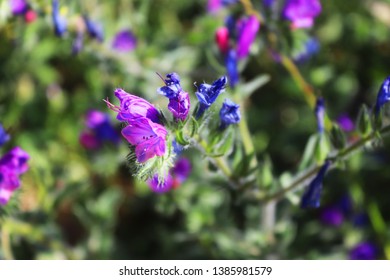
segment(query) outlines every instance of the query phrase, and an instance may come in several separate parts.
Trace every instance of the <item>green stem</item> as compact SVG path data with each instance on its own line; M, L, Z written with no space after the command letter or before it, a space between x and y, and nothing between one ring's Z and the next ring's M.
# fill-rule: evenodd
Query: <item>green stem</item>
M255 195L256 200L266 202L274 200L279 200L283 198L285 194L294 189L300 186L307 180L317 174L321 166L317 166L311 168L303 173L303 174L293 181L290 185L276 193L269 195ZM345 159L350 156L353 152L357 151L361 148L368 142L376 138L377 133L375 131L352 144L345 149L337 153L333 156L328 159L334 163L339 160ZM382 135L386 134L390 132L390 124L389 126L384 127L379 131Z

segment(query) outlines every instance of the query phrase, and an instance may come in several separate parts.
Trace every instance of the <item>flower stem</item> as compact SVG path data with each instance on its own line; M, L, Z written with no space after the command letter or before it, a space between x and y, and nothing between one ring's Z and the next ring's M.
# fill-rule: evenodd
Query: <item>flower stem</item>
M309 169L304 172L303 171L303 175L298 176L290 185L277 192L273 194L267 195L257 195L255 200L266 202L275 200L276 201L282 199L286 193L295 189L302 185L305 181L317 174L321 166L316 166ZM374 131L367 136L362 138L356 142L348 146L347 148L337 152L334 156L328 158L333 164L339 160L342 160L347 158L353 154L353 152L357 151L361 148L368 142L376 138L377 133ZM390 125L387 125L379 131L382 135L386 134L390 132Z
M240 0L240 1L243 6L245 10L245 13L249 15L253 15L257 17L260 23L264 23L264 19L260 12L255 9L254 8L250 0Z

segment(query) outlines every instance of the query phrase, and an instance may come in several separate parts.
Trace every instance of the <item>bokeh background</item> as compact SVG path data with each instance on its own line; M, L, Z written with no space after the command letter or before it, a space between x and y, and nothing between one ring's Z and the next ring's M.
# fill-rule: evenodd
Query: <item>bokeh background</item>
M191 149L183 152L191 160L192 171L187 181L168 193L154 194L145 183L134 180L126 165L127 145L123 139L117 144L106 142L97 149L89 149L80 143L80 134L86 130L85 115L92 109L110 114L112 124L120 131L120 125L102 100L108 97L113 101L113 90L118 87L147 99L164 109L167 101L155 92L163 84L156 73L177 72L195 105L194 82L211 82L225 73L214 39L215 32L229 13L244 11L240 5L224 8L214 15L207 10L207 1L189 0L167 0L61 1L61 12L72 25L84 13L103 24L104 41L100 43L86 36L83 49L76 55L72 55L72 44L76 33L71 29L61 38L55 36L50 12L51 2L44 0L30 1L38 16L32 23L9 13L8 1L0 0L0 122L12 138L1 149L1 155L17 144L30 154L29 169L22 177L21 189L10 202L12 207L1 215L0 229L1 233L0 258L31 259L351 259L360 245L374 259L385 259L389 241L390 201L389 142L384 136L382 145L354 154L341 168L330 171L325 180L321 207L317 209L300 209L296 202L301 192L289 195L277 205L272 232L265 231L261 219L264 208L256 203L242 203L227 186L226 179L214 170L200 154ZM361 104L374 105L379 85L389 73L390 51L390 1L361 0L349 1L322 1L323 9L313 28L305 33L316 38L320 44L318 52L297 64L306 80L325 97L328 116L334 121L344 115L356 121ZM273 58L263 40L264 35L261 26L258 37L247 60L242 64L241 83L249 81L261 75L268 75L269 82L252 94L241 113L248 115L249 125L260 163L272 161L272 175L278 178L290 177L296 172L308 139L316 130L316 120L299 89L285 68ZM116 33L124 29L131 30L137 39L136 47L128 52L119 52L112 48L112 41ZM252 1L256 8L267 14L260 1ZM354 130L346 133L351 142L358 135Z

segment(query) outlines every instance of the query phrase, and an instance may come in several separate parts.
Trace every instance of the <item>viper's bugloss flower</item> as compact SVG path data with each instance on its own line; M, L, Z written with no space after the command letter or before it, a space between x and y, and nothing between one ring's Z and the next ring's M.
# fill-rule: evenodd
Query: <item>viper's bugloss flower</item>
M30 158L28 154L23 150L19 147L15 147L6 154L0 159L0 204L3 205L7 204L14 191L20 186L20 181L19 176L24 173L28 170L28 166L27 162Z
M358 244L350 250L349 255L350 259L353 260L374 260L377 258L378 250L376 246L373 243L369 242L363 242Z
M83 16L83 17L87 31L90 37L97 40L97 41L102 42L104 41L104 34L102 25L98 22L93 21L86 15Z
M115 36L112 43L112 48L120 52L127 52L131 51L135 48L137 44L137 40L134 34L129 30L123 30L119 32L115 35Z
M174 72L166 75L167 79L163 79L166 85L157 89L158 93L168 98L169 100L168 108L176 119L185 120L189 112L190 108L190 101L189 94L182 90L180 83L180 78L178 74Z
M333 206L329 206L322 209L320 216L321 222L327 225L334 226L336 227L341 225L343 223L344 219L344 215L342 211L339 207Z
M306 189L302 197L301 202L301 207L304 208L318 208L320 205L320 200L322 189L322 183L325 175L327 171L330 166L330 161L326 161L321 168L315 178L314 178Z
M317 124L318 132L322 134L324 130L324 125L325 107L325 102L323 98L322 97L318 97L320 98L317 98L315 109L315 115L317 120Z
M1 124L0 125L0 147L5 144L8 140L9 142L10 137L9 134L7 134L5 130Z
M29 6L26 0L10 0L9 3L11 10L12 14L16 16L17 15L24 15L28 10Z
M65 18L60 15L59 6L59 1L57 0L52 0L52 16L55 32L56 35L60 37L62 37L67 30L67 23L65 19Z
M250 47L254 41L256 37L256 35L260 27L260 23L256 16L253 15L243 20L240 23L239 31L238 32L237 53L238 58L240 59L244 58L248 55Z
M163 183L159 182L157 174L152 179L148 180L148 184L153 191L157 193L164 193L170 190L178 187L184 182L185 182L190 174L192 167L190 161L186 158L183 157L176 161L175 165L170 171L165 178Z
M104 142L110 142L114 144L118 144L120 140L119 134L113 126L110 121L109 115L105 113L95 110L91 110L86 113L85 122L87 129L80 134L79 140L82 146L87 149L97 149L101 147Z
M162 125L152 122L150 119L143 117L134 119L128 121L128 125L122 129L122 134L126 139L129 143L135 146L135 151L137 159L140 163L142 163L155 156L162 156L165 154L166 144L166 139L167 131Z
M197 113L197 118L199 118L204 112L206 110L214 103L219 95L224 92L227 82L227 78L226 76L222 76L222 77L214 81L212 85L205 83L200 84L195 93L200 103L199 109Z
M319 0L287 0L284 9L284 16L292 22L292 28L309 28L313 26L314 18L319 15L322 9L321 4Z
M227 54L225 58L225 63L227 71L227 74L229 78L229 81L230 87L234 88L236 84L237 84L239 80L238 65L238 60L236 51L234 49L230 49Z
M337 122L342 130L346 131L347 132L353 131L355 128L354 122L351 119L347 114L343 114L337 118Z
M128 93L122 89L119 88L114 91L115 96L120 100L120 106L116 106L112 104L108 101L105 101L110 109L118 113L117 118L120 121L130 121L137 118L144 117L150 119L152 122L159 123L159 113L157 109L150 103L144 99L134 95Z
M228 28L224 26L225 27L222 27L218 28L215 34L215 40L217 45L219 49L222 54L226 54L229 48L229 32Z
M221 122L220 127L221 129L225 129L228 126L232 124L236 124L240 122L241 116L239 109L240 106L229 99L225 99L225 100L219 113Z
M378 115L380 111L384 104L390 101L390 76L388 76L384 81L381 86L378 92L377 98L375 106L375 114Z

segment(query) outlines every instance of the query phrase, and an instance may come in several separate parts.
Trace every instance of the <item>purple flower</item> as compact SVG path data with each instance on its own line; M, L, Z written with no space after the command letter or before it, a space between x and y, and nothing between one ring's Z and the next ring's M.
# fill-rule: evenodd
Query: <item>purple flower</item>
M228 77L224 76L214 81L212 85L211 85L204 83L200 84L195 94L196 94L197 97L200 103L200 105L199 109L197 113L197 118L199 118L204 112L207 109L214 103L219 95L224 92L226 86L227 80L227 78Z
M306 189L302 197L301 202L301 207L304 208L318 208L320 205L320 200L322 188L322 184L325 174L328 169L330 165L330 161L326 161L319 171L315 178L314 178Z
M383 105L389 101L390 101L390 76L388 76L384 81L381 86L378 93L376 102L375 107L375 114L378 115Z
M318 132L321 134L323 133L324 129L324 124L325 106L324 98L320 97L318 98L317 99L315 109L315 113L317 121Z
M377 258L378 250L376 246L373 243L369 242L364 242L357 244L355 247L350 250L349 255L350 259L353 260L374 260Z
M250 47L255 39L258 31L260 27L260 23L256 16L252 15L241 23L240 24L238 41L237 50L237 54L239 59L241 59L247 56L249 52Z
M226 56L225 61L227 72L227 74L229 78L229 83L232 88L234 88L237 83L238 83L239 79L238 67L237 54L235 50L234 49L230 49L232 50L229 50Z
M120 100L120 106L116 106L112 104L108 101L105 101L110 109L118 113L117 118L120 121L130 121L137 118L144 117L150 119L152 122L159 123L159 112L154 106L144 99L134 95L128 93L123 90L119 88L115 90L115 96Z
M122 134L126 139L129 143L136 147L135 151L137 159L140 163L142 163L155 156L162 156L165 154L166 144L166 138L167 132L165 128L161 125L153 122L149 119L144 117L139 118L130 120L127 126L122 130Z
M104 34L102 25L100 23L89 20L91 19L86 15L83 16L83 17L87 30L87 31L91 38L95 39L100 42L103 42L104 40Z
M129 30L125 30L118 32L115 36L112 45L112 47L116 50L122 52L128 52L132 50L136 47L137 43L137 40L133 33Z
M176 119L185 120L189 112L190 108L190 101L189 94L182 90L180 83L180 78L178 74L174 72L166 75L167 79L163 79L166 85L156 90L158 93L163 95L169 99L168 108Z
M28 170L27 162L29 158L29 155L25 151L18 147L15 147L6 154L0 159L0 204L3 205L7 204L14 191L20 186L19 176Z
M292 28L307 28L312 27L314 18L320 14L322 8L319 0L287 0L286 4L284 8L284 16L288 19L292 21Z
M62 37L67 30L67 23L65 19L60 15L59 8L59 1L57 0L53 0L52 3L52 17L55 30L55 34L60 37Z
M148 180L148 184L153 191L157 193L164 193L170 190L178 187L184 182L185 182L190 174L192 167L190 161L186 158L180 158L175 164L175 165L166 176L163 183L159 182L157 174L150 180Z
M91 110L87 112L85 121L87 130L82 132L79 139L81 144L87 149L99 149L104 142L111 142L115 144L119 143L120 138L118 133L112 125L108 114L95 110Z
M273 4L274 0L263 0L263 4L267 7L269 7Z
M26 0L10 0L9 3L11 8L11 12L16 16L17 15L24 15L28 10L29 6Z
M355 126L353 122L350 117L346 114L344 114L337 118L337 122L342 129L347 132L353 131L355 128Z
M6 132L2 125L0 123L0 147L6 143L8 140L9 142L10 137Z
M321 211L320 218L323 223L332 226L339 226L343 223L344 219L344 217L343 213L340 208L334 206L330 206L325 208Z
M239 109L240 106L236 104L229 99L225 99L225 100L220 111L220 117L221 123L220 128L223 129L232 124L236 124L240 121L241 117L241 115Z
M237 2L237 0L208 0L207 8L208 12L213 14L219 11L223 6L227 6L233 4Z

